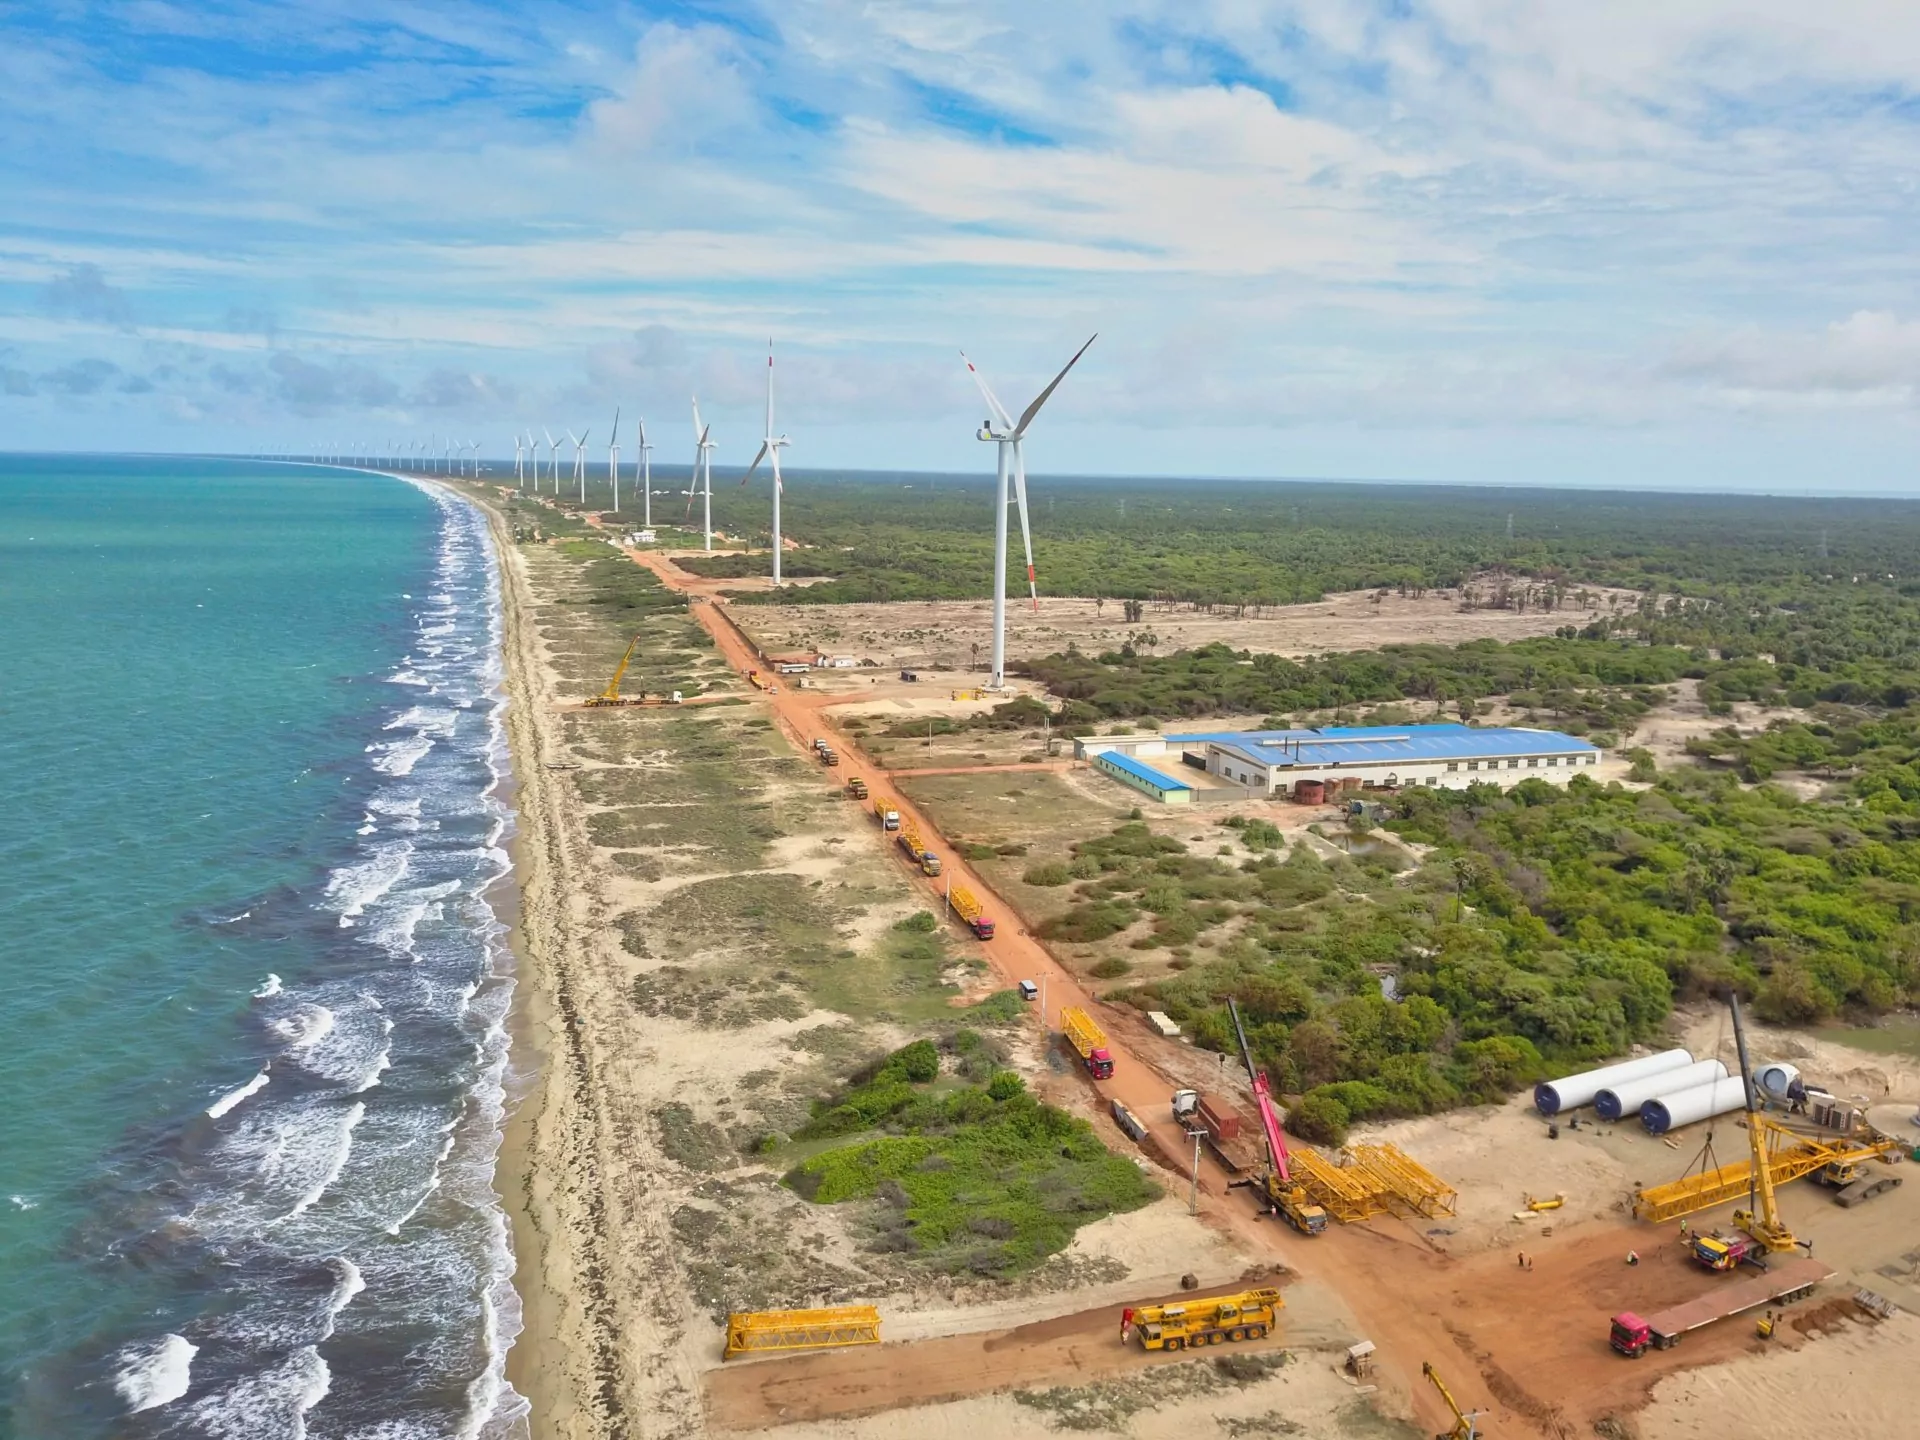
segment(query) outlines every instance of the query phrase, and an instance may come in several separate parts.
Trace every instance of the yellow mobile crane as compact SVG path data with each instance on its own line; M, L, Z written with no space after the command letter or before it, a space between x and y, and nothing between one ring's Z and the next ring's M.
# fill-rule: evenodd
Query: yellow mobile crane
M1747 1208L1733 1211L1733 1224L1744 1236L1696 1235L1690 1247L1696 1261L1715 1271L1731 1271L1742 1263L1759 1263L1762 1252L1775 1253L1793 1250L1801 1244L1779 1215L1768 1143L1773 1124L1761 1111L1752 1072L1738 997L1730 994L1729 1000L1744 1091L1746 1123L1751 1154Z
M619 706L625 703L620 696L620 683L641 637L637 633L630 642L609 684L601 694L586 701L587 707L596 707Z
M1475 1424L1483 1411L1463 1412L1439 1374L1430 1362L1423 1362L1423 1375L1437 1390L1453 1414L1456 1421L1450 1430L1436 1435L1435 1440L1478 1440L1479 1433Z

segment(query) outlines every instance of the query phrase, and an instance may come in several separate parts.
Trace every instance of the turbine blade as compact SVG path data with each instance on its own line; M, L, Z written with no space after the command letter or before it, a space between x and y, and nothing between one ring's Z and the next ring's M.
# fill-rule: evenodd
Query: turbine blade
M1011 427L1012 421L970 359L961 351L963 361L987 402L993 415L1003 427Z
M766 436L770 440L773 434L774 414L773 372L774 360L772 350L772 339L769 343L769 360L767 378Z
M1032 609L1037 614L1037 592L1024 468L1024 460L1020 445L1016 439L1013 446L1013 476L1026 562L1026 568Z
M617 405L609 443L613 445L617 443L619 420L621 411L619 406Z
M783 495L784 489L779 457L779 445L770 448L770 455L774 484L777 491Z
M1097 337L1097 331L1067 363L1046 388L1031 402L1014 428L1013 439L1019 440L1048 398Z
M764 440L740 483L742 487L746 485L763 459L769 455L769 445ZM777 456L774 463L777 476Z
M693 423L697 436L704 439L698 405L697 396L692 399Z

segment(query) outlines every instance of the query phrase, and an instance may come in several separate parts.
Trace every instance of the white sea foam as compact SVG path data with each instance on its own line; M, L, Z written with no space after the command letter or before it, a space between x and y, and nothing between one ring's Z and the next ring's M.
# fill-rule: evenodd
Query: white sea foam
M250 909L228 917L215 917L211 923L223 925L232 924L250 917L252 913Z
M412 845L403 839L374 846L366 858L354 864L338 867L329 878L325 894L339 909L341 926L350 927L366 908L386 894L405 876L413 851Z
M131 1414L165 1405L186 1394L191 1384L191 1363L199 1348L178 1334L168 1333L156 1341L135 1343L122 1349L117 1356L112 1381L115 1390L126 1404Z
M29 1211L38 1207L39 1202L17 1193L8 1195L9 1202L18 1209L24 1211Z
M337 1135L331 1158L324 1172L300 1197L291 1210L272 1223L278 1225L297 1218L318 1202L338 1177L351 1152L353 1131L365 1116L365 1104L356 1101L345 1113Z
M268 1029L286 1041L291 1051L308 1049L324 1040L332 1031L337 1020L334 1011L323 1005L302 1003L291 1013L269 1022Z
M331 1378L329 1368L313 1346L302 1347L272 1366L242 1379L194 1404L188 1415L193 1434L217 1440L306 1440L305 1415L328 1394Z
M409 669L403 669L387 678L387 683L425 688L430 686L431 682L426 678Z
M243 1101L259 1091L269 1083L270 1077L267 1069L263 1068L245 1084L228 1092L213 1103L205 1112L209 1118L218 1119L226 1114Z
M435 746L434 738L423 735L416 735L406 740L376 743L366 747L366 752L375 756L371 763L373 769L384 774L401 777L411 774L414 768Z
M323 1340L332 1337L338 1317L354 1297L367 1288L359 1267L350 1259L340 1255L329 1262L336 1275L336 1287L329 1298Z
M387 730L408 729L445 738L453 734L457 724L458 716L456 711L437 707L416 706L410 708L387 723L383 728Z
M251 992L252 998L259 999L269 998L282 992L282 983L280 978L277 974L270 972L261 986Z

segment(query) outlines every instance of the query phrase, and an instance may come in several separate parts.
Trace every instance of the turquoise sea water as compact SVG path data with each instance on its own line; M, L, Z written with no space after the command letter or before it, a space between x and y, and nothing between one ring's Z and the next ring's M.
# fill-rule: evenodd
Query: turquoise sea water
M502 1221L490 1187L505 1058L506 958L482 892L503 875L497 605L486 533L468 506L384 476L233 463L0 456L0 984L0 1437L491 1435L515 1429L520 1408L498 1366L516 1325Z

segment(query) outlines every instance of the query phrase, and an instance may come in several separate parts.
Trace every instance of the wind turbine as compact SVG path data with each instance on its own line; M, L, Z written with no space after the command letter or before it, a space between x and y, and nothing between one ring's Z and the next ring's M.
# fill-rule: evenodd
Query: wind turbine
M523 437L517 431L514 436L515 446L515 475L517 488L524 488L524 452Z
M574 476L578 483L579 491L579 501L584 507L585 499L586 473L585 453L587 440L590 432L584 432L576 440L569 428L566 432L570 441L574 446Z
M643 527L651 529L651 515L650 454L653 447L647 442L643 418L638 421L639 476L643 490Z
M767 402L765 435L761 446L740 483L744 487L763 459L769 459L773 478L772 519L772 587L779 588L782 582L781 502L783 490L779 456L780 450L790 445L788 438L774 434L773 360L772 343L770 339L767 378Z
M1023 437L1045 402L1097 337L1091 336L1054 378L1025 409L1017 423L1010 418L970 360L962 353L962 359L988 404L990 415L976 433L978 439L998 444L998 477L996 497L991 673L988 688L997 691L1003 688L1005 653L1005 624L1008 484L1010 464L1025 549L1030 597L1037 612L1037 589L1033 563L1022 445Z
M619 510L618 496L619 459L618 428L621 407L616 406L616 413L611 432L609 454L609 476L612 488L612 512L617 514Z
M704 549L710 552L712 548L711 499L711 457L710 424L702 426L696 396L692 403L694 427L696 438L696 455L687 509L690 516L693 496L697 493L703 496ZM705 480L704 491L701 486L703 469Z
M554 493L558 496L557 443L549 430L543 426L543 433L546 437L550 452L550 474L554 487ZM536 493L538 489L538 479L536 466Z

